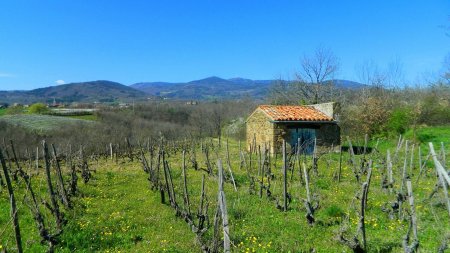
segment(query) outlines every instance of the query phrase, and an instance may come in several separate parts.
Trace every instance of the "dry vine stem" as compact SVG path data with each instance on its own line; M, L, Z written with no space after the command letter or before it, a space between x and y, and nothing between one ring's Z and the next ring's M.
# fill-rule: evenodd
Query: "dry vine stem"
M56 199L56 195L53 189L53 186L51 181L50 166L50 161L48 147L46 142L44 139L43 144L44 154L45 164L46 176L48 188L48 192L51 202L52 205L46 205L55 217L58 231L59 230L60 232L64 223L64 218L63 220L62 214L59 209L59 206Z
M13 223L15 234L16 244L18 252L21 253L23 252L22 245L21 235L20 231L18 215L17 210L15 197L13 189L9 175L8 169L5 162L1 148L0 149L0 159L8 191L10 201L10 205L11 209L10 214L13 221Z
M360 201L360 206L358 226L356 234L350 239L345 238L342 232L339 236L340 242L346 245L356 253L362 253L367 252L367 242L365 224L365 210L366 210L368 194L370 185L372 170L372 162L370 159L369 163L367 179L361 186ZM359 234L361 234L361 243L358 238Z
M404 237L402 244L403 244L404 252L406 253L410 253L417 252L419 245L417 227L417 217L416 217L414 201L411 181L408 179L406 182L407 189L409 202L410 206L410 223L407 234ZM408 245L408 244L410 240L410 235L412 229L413 235L413 239L412 243Z

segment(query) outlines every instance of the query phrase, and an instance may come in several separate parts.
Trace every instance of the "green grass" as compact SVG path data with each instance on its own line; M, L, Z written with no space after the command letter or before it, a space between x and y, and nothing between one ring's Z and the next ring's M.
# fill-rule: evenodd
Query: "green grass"
M192 232L183 219L175 217L175 212L169 205L160 203L159 193L149 189L148 175L144 173L139 163L119 160L119 164L101 159L98 163L90 162L91 169L96 169L92 180L85 185L79 181L80 193L74 200L75 209L65 211L69 221L62 234L58 252L200 252L199 247ZM237 193L229 181L225 185L231 237L234 252L309 252L314 249L318 252L351 252L348 248L337 241L336 237L343 224L347 224L349 236L356 232L358 202L354 197L361 187L356 181L351 169L346 162L349 158L345 153L343 158L342 181L338 184L332 177L338 167L338 154L323 155L319 162L319 176L311 175L311 193L319 195L320 207L316 213L316 222L312 227L306 222L303 200L306 196L305 188L299 181L299 170L294 171L293 179L288 181L288 191L292 196L293 200L287 212L282 212L275 207L275 200L248 193L248 180L245 169L239 169L237 143L233 141L230 146L234 176L238 184ZM381 210L384 205L394 200L395 196L380 188L384 166L375 153L370 156L375 160L366 216L368 248L369 252L402 252L401 241L408 228L408 222L390 218ZM436 182L434 168L429 166L418 184L414 184L418 174L418 169L413 169L412 174L415 200L417 209L420 247L422 252L435 252L446 234L450 233L448 224L450 220L445 207L440 200L442 196L438 194L430 201L426 201ZM202 170L194 171L188 164L187 177L191 203L191 209L194 213L198 210L202 175L206 175L206 191L209 202L209 215L212 223L217 204L217 181L215 177L209 176ZM46 247L40 245L35 226L27 206L23 204L23 184L16 187L18 191L19 213L25 249L31 252L42 252ZM9 218L9 208L6 190L4 188L0 194L0 231L6 227L6 236L0 236L0 244L12 249L14 242L12 228L7 222ZM183 206L182 194L181 153L168 152L178 205ZM282 182L281 160L278 156L277 166L271 169L275 176L270 188L273 196L282 202ZM45 184L41 175L34 177L33 184L40 189L40 195L46 198ZM400 188L401 161L394 166L395 188ZM203 155L197 149L197 158L201 167L205 167ZM393 149L394 140L382 145ZM212 227L205 235L206 240L212 237ZM253 166L251 175L257 175L257 168ZM223 147L219 152L219 157L225 157ZM331 161L330 166L326 164L327 159ZM256 167L256 159L252 163ZM216 157L213 151L211 157ZM256 182L257 193L259 188ZM50 216L47 210L48 221Z
M1 116L5 115L6 111L6 108L2 108L1 110L0 108L0 116Z
M92 114L93 115L77 115L69 116L65 116L63 117L67 117L75 119L87 120L94 121L98 120L98 117L96 115Z
M14 125L18 125L34 131L41 132L45 132L55 130L68 124L87 123L91 121L89 121L82 119L75 119L67 117L57 116L44 115L30 114L20 114L16 115L5 115L0 118L0 120Z
M415 138L422 143L434 142L437 143L443 142L446 144L450 145L450 126L440 126L436 127L422 127L417 129L415 134ZM411 130L409 130L405 135L406 138L412 139L415 133Z

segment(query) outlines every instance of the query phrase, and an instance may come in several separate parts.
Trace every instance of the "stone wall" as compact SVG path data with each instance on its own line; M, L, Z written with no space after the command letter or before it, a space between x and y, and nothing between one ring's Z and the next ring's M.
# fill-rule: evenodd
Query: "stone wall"
M259 108L247 119L246 126L246 137L247 149L249 152L254 138L256 138L256 145L262 148L265 146L267 147L271 146L271 153L273 149L274 131L274 124L270 122L269 118Z
M315 104L311 105L311 106L320 111L326 115L334 119L336 119L337 114L339 110L339 104L334 102L331 102L327 103Z
M340 145L340 127L336 124L322 124L319 129L316 130L317 145L320 146L324 146L329 147L333 146L335 147L339 145Z
M274 140L273 147L271 150L272 155L274 152L281 153L282 151L283 140L286 140L288 146L289 144L289 140L290 136L289 135L290 133L286 126L287 125L279 124L274 124Z

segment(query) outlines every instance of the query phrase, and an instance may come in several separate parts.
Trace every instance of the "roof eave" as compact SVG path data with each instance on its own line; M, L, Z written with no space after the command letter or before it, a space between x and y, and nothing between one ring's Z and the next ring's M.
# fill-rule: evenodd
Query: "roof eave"
M250 118L258 111L261 111L265 116L269 118L270 122L271 121L274 119L262 109L260 107L262 106L258 106L247 118L245 121L246 124Z
M314 121L296 120L287 120L289 121L281 120L270 120L271 123L309 123L314 124L321 123L336 124L339 122L334 120L330 121Z

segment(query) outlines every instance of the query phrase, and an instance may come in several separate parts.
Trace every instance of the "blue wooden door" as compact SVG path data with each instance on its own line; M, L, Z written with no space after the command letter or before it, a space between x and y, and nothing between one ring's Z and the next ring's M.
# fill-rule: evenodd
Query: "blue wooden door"
M297 152L297 149L300 149L300 152L303 153L308 154L312 154L314 150L314 143L316 136L316 134L315 129L309 128L293 128L295 129L291 129L291 137L290 141L291 147L292 152Z

